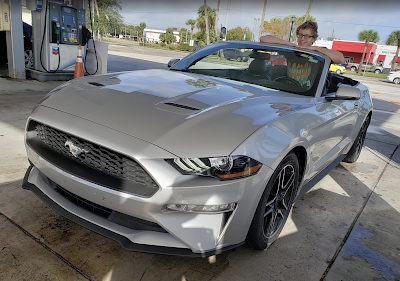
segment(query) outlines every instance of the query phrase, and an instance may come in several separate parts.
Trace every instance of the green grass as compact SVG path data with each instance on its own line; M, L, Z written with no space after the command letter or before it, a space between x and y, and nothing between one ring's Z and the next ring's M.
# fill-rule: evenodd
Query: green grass
M361 75L362 75L366 77L371 77L382 78L386 78L387 76L387 74L378 74L371 72L367 72L366 70L365 74L362 70ZM345 74L348 74L357 75L359 74L355 71L346 70Z

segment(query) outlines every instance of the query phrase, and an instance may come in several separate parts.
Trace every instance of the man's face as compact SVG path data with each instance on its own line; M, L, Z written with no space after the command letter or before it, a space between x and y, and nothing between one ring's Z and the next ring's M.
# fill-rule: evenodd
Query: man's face
M312 31L309 29L300 29L298 34L297 35L297 42L299 46L303 46L305 47L310 46L314 43L315 39L313 36Z

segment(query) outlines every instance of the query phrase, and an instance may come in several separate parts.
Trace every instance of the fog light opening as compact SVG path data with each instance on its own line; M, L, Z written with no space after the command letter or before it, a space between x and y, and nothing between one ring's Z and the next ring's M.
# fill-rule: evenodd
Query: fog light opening
M214 213L229 212L234 210L236 206L236 203L228 203L230 204L212 205L206 205L184 204L168 204L166 205L166 209L172 211L186 212L203 213Z

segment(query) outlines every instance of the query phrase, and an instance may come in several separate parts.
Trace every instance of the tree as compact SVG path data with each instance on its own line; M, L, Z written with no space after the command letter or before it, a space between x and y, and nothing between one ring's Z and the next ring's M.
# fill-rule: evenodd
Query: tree
M136 27L136 29L138 32L138 36L143 39L144 42L144 29L146 28L146 24L145 22L141 22L139 25L139 26Z
M397 61L399 53L400 45L400 30L396 30L398 31L394 31L390 34L388 39L386 43L389 45L397 45L397 48L394 60L392 64L391 69L392 71L395 70L395 66L397 65Z
M210 43L209 28L208 9L206 9L208 8L204 9L204 16L206 31L205 30L206 36L206 42L208 46ZM208 7L207 6L206 0L204 0L204 7ZM215 29L215 25L214 23L214 27Z
M217 41L219 41L219 38L218 23L219 10L220 4L220 0L218 0L217 5L215 20L215 32Z
M235 28L228 31L226 40L235 40L239 41L244 40L249 40L253 37L253 33L251 31L249 27L244 28L244 29L238 26L238 27ZM244 39L244 35L246 35L246 39Z
M197 40L205 42L207 41L206 34L205 10L205 6L203 4L198 10L198 16L196 26L200 31L196 33L196 36ZM207 23L208 25L210 42L214 42L216 41L215 28L214 29L215 24L215 20L216 10L208 6L207 7Z
M196 22L196 20L192 19L188 19L190 20L187 20L185 24L191 27L191 34L190 32L191 36L191 40L193 40L193 32Z
M310 0L310 3L307 11L305 16L303 20L303 24L305 22L307 17L308 17L312 4L313 0Z
M289 15L283 19L277 18L276 17L271 19L270 22L264 21L264 27L262 31L262 34L272 35L278 38L285 40L287 40L288 37L291 31L290 29L291 27L291 19L292 15ZM302 24L304 22L305 16L303 16L299 17L295 16L295 20L294 22L293 29L296 30L298 26ZM306 20L310 20L315 21L315 18L309 15Z
M173 42L176 42L176 38L174 34L173 33L173 28L167 28L166 31L166 33L160 34L159 39L164 43L169 44Z
M87 9L86 18L87 26L93 32L99 34L98 39L99 37L101 41L105 33L114 33L116 29L119 31L121 26L123 25L123 21L122 17L119 13L122 7L118 0L97 0L97 1L98 13L93 14L90 12L89 5L92 1L87 1L88 4ZM91 18L94 16L93 21L94 21L93 28L92 25Z
M370 42L374 42L375 43L380 40L377 32L373 30L364 30L358 34L358 39L361 41L365 41L365 44L362 56L360 63L360 67L358 69L358 74L362 75L361 74L361 67L364 60L365 54L368 46Z
M193 35L185 28L181 28L179 32L180 41L181 43L183 42L187 42L187 37Z

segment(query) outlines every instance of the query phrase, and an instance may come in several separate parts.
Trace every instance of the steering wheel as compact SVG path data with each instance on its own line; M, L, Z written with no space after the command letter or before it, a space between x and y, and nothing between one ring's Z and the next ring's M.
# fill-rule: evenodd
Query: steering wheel
M290 77L286 76L281 76L276 78L272 81L276 81L278 82L282 81L283 82L287 82L288 84L292 84L297 86L300 87L301 87L300 83L296 80Z
M271 77L266 74L259 75L254 73L250 72L248 68L247 70L246 68L245 73L248 75L256 79L259 79L272 80Z

